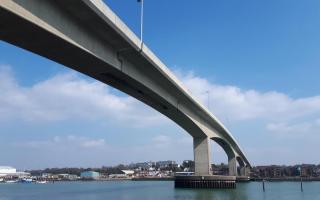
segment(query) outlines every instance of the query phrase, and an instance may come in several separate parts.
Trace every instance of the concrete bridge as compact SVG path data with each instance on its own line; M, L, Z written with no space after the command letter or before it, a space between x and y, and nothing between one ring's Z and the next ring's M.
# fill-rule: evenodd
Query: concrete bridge
M229 176L247 176L250 168L250 164L240 147L230 133L218 119L196 100L172 73L152 52L146 45L141 45L141 41L137 37L101 0L0 0L0 39L19 47L52 60L114 87L132 96L150 106L171 119L189 133L193 138L194 147L195 175L202 176L210 175L211 155L209 142L214 139L225 151L228 157L229 171ZM240 167L240 174L237 174L237 162Z

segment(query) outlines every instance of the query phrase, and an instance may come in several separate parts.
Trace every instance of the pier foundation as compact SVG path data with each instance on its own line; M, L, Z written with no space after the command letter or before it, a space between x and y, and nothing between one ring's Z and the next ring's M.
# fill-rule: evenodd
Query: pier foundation
M227 189L232 189L236 188L236 177L234 176L218 176L214 175L206 176L198 176L194 175L196 176L176 176L175 179L175 188L206 188Z

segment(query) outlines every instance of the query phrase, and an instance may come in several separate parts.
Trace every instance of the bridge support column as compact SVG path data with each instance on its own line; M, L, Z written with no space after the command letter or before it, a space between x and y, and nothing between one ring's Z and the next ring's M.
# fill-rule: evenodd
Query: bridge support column
M230 176L237 176L237 161L235 156L233 157L229 157L228 159L229 175Z
M193 138L194 146L195 173L195 176L175 176L175 187L178 188L236 188L236 176L222 176L212 175L210 169L211 165L210 156L210 137L197 137Z
M195 171L195 175L200 176L204 176L212 174L210 169L211 167L211 162L210 157L211 153L210 148L210 138L208 137L196 137L198 138L193 138L194 147L194 151Z
M250 176L250 167L246 166L241 166L240 171L240 176L246 176L246 177Z

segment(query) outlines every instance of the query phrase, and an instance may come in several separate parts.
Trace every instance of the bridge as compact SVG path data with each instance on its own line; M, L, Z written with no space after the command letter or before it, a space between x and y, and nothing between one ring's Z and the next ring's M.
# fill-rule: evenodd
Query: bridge
M237 142L224 125L199 102L191 94L173 74L152 52L111 10L102 0L0 0L0 39L4 41L42 56L82 73L120 90L152 107L169 118L189 133L193 138L193 142L195 166L195 176L211 176L211 163L210 140L213 140L223 148L228 156L229 176L249 176L250 164ZM239 174L237 170L237 162L240 168Z

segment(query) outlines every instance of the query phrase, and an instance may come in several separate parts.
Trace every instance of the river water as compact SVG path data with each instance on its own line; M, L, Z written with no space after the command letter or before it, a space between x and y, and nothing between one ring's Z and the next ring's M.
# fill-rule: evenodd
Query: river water
M175 189L173 181L106 181L104 182L59 182L44 184L25 184L21 183L17 184L0 184L0 200L149 200L194 200L199 199L204 200L208 200L212 199L217 200L286 200L320 200L320 182L304 182L303 187L304 191L301 192L299 182L265 182L265 192L262 191L262 182L238 183L236 189Z

